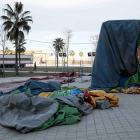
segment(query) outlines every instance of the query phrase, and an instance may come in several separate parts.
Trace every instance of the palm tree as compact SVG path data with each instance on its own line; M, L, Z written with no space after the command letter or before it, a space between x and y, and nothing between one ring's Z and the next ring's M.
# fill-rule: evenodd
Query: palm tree
M19 68L20 66L20 54L25 52L26 50L27 49L23 46L27 43L25 42L26 40L22 38L20 38L19 43L17 50L17 51L19 55ZM16 42L12 43L16 45ZM14 47L16 47L15 45Z
M55 54L57 57L57 69L58 67L58 53L62 50L63 50L64 45L65 47L65 42L64 44L63 39L59 38L57 38L53 41L53 45L56 50L56 54Z
M30 11L27 11L23 12L23 4L20 2L15 2L14 8L13 10L9 4L6 4L6 8L2 10L4 10L5 13L6 11L7 16L1 16L1 19L5 20L4 21L3 25L4 31L8 32L7 33L7 36L11 41L15 41L16 42L16 46L15 50L16 54L16 65L15 67L17 76L18 74L18 66L17 55L17 51L19 43L19 39L22 38L24 38L24 30L28 34L31 28L28 23L29 22L33 22L31 16L27 16L25 15L30 14Z

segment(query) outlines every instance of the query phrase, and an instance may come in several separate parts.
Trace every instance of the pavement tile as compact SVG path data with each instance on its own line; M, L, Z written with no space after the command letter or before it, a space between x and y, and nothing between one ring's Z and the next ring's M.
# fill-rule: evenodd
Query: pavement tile
M2 126L0 126L0 140L140 140L140 110L139 112L140 105L139 101L140 99L140 95L133 95L120 93L116 93L116 95L120 98L119 107L112 107L113 110L104 110L94 109L92 113L86 116L82 117L80 122L76 124L72 125L67 125L57 126L51 127L43 131L34 132L26 133L28 134L23 134L19 132L14 129L10 129ZM89 87L91 83L89 82L83 83L79 83L81 79L77 78L75 83L70 83L70 85L74 85L78 87L84 88L88 88ZM88 79L92 77L88 76L90 77L83 77L83 79L86 78Z

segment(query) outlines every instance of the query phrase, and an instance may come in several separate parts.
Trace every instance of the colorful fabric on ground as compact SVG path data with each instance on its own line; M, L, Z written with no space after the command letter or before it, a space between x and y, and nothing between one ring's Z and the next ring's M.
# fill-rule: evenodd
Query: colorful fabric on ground
M43 92L41 93L37 96L49 98L51 94L51 92Z
M131 76L125 83L124 89L128 89L129 85L131 84L135 84L140 85L140 66L138 65L137 69L137 73Z
M67 91L65 90L69 90L73 89L67 86L63 86L65 87L61 87L61 90L65 91L63 90Z
M117 106L119 102L119 98L114 94L110 93L107 95L104 96L110 101L110 106Z
M76 94L82 93L84 92L79 89L77 87L76 89L70 90L70 93L71 95Z
M16 91L11 92L11 94L17 94L21 92L18 90L14 90Z
M70 95L70 90L58 90L60 91L56 91L52 92L49 98L56 98L62 96L66 96Z
M94 90L87 92L91 95L93 95L99 97L106 95L106 92L102 90Z
M81 113L79 113L77 109L73 107L71 107L68 105L66 105L66 104L59 101L58 100L59 106L58 111L45 123L39 127L34 129L34 131L37 131L46 129L51 126L58 125L63 125L67 124L66 125L78 123L81 119L79 118L82 116Z
M140 88L135 87L131 87L127 89L122 89L121 91L122 93L135 94L140 94Z
M78 110L82 115L86 115L90 114L93 110L93 107L87 105L84 101L84 94L82 93L78 93L80 94L75 94L67 96L62 96L55 99L60 100L58 101L62 102L78 109Z
M94 101L99 100L109 100L110 102L110 106L117 106L119 102L119 98L114 94L110 93L108 94L107 95L105 91L99 90L94 90L96 91L92 90L94 91L85 91L84 95L85 97L85 102L89 103L87 104L93 106L93 108L96 108L96 102ZM91 95L93 96L90 96Z

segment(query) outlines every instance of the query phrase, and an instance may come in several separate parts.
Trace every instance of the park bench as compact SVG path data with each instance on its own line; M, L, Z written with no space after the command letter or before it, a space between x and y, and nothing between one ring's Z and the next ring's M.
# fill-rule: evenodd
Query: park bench
M0 76L1 74L3 78L5 78L5 74L1 69L0 72Z

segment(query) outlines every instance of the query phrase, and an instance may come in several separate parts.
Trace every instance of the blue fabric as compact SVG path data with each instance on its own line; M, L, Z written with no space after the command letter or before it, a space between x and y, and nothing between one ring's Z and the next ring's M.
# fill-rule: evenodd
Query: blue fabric
M31 89L31 94L36 95L38 95L42 92L52 92L56 90L61 90L60 84L58 84L58 83L54 81L54 82L52 81L45 83L37 81L31 80L27 81L24 85L25 86L19 86L15 88L11 91L7 93L2 94L1 96L12 94L10 93L18 89L20 92L26 92L28 87L29 88Z
M106 88L115 87L117 86L121 78L121 75L123 75L123 73L127 72L130 74L132 74L136 72L137 67L136 50L139 36L140 32L140 21L138 20L118 20L114 21L108 21L103 23L101 29L98 44L96 51L96 54L92 70L92 77L91 88L94 89Z
M125 83L131 76L125 76L127 77L122 77L120 80L119 84L116 86L120 87L124 87Z
M82 93L84 92L79 89L77 87L76 89L70 90L70 93L71 95L76 94Z

